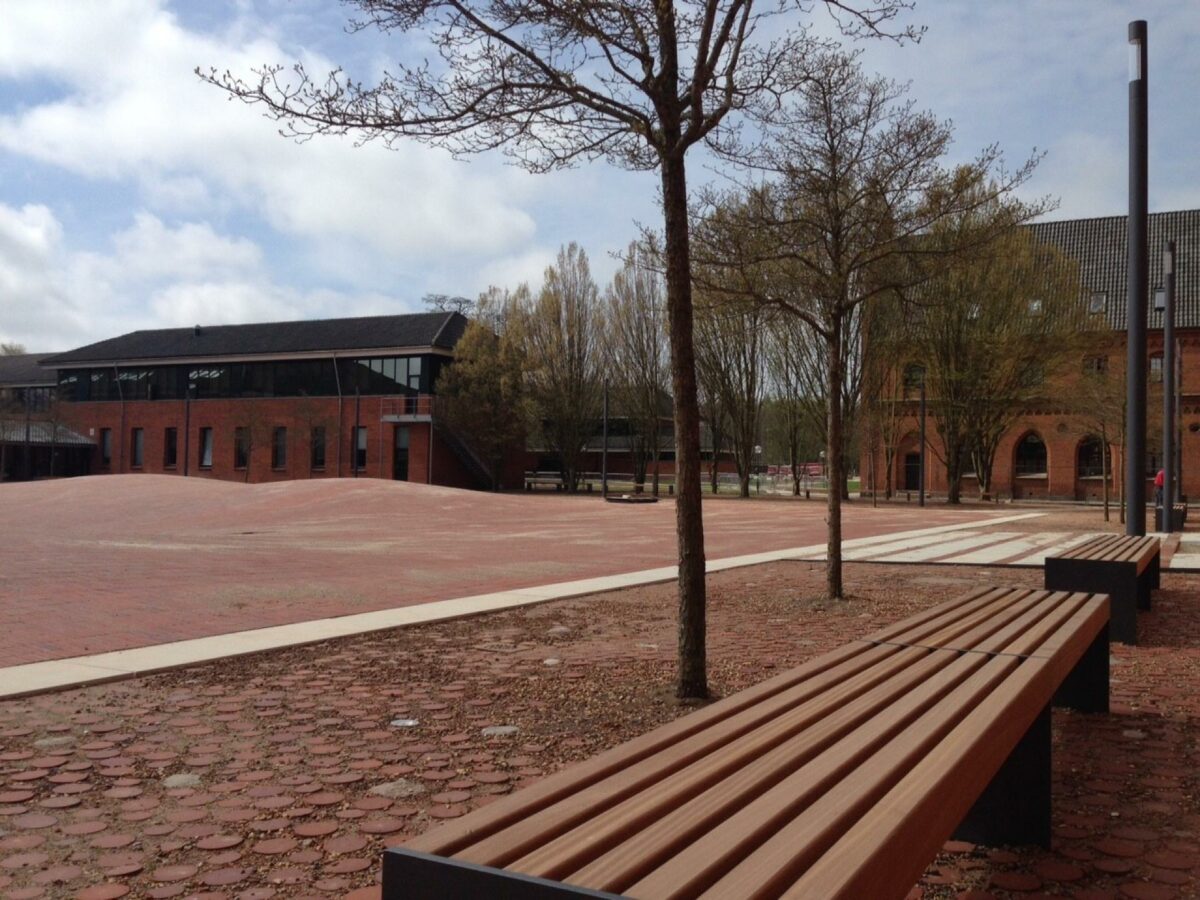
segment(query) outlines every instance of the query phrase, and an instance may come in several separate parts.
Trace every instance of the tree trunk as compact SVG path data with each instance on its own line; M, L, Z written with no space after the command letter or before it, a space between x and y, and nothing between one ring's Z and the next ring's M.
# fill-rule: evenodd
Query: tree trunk
M706 609L705 564L701 496L700 422L694 352L686 176L683 157L665 156L661 163L665 228L666 286L676 445L676 513L679 561L678 580L679 619L678 628L678 650L679 662L677 694L680 698L705 698L708 694L706 671ZM679 124L675 123L674 134L667 134L669 147L677 144Z
M828 598L840 600L843 596L841 538L841 515L842 493L840 486L844 484L844 475L842 453L842 383L843 379L841 343L842 339L842 320L835 316L827 341L828 390L826 459L828 466L827 511L828 538L826 574Z
M1105 523L1110 521L1110 508L1109 461L1110 448L1107 439L1106 430L1102 425L1101 429L1102 451L1103 511Z

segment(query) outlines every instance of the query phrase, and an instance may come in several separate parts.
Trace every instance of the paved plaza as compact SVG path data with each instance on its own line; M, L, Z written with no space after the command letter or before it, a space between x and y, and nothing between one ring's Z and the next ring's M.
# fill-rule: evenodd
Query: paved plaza
M639 506L605 503L595 496L489 494L372 479L297 481L252 485L168 476L124 475L5 485L0 496L0 598L0 666L97 653L664 566L676 562L674 503ZM705 502L706 552L711 559L819 544L825 540L824 503L785 500L747 503L731 499ZM1000 517L1010 510L880 508L858 503L846 507L846 539Z

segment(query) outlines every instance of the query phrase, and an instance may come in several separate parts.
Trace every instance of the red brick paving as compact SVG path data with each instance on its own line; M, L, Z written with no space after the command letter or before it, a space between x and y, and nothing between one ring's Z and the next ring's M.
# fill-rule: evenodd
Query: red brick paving
M0 666L93 653L673 564L676 560L673 503L639 506L606 504L594 496L488 494L369 479L299 481L257 485L153 475L114 475L0 486ZM709 559L824 542L824 504L789 500L749 502L729 498L705 501L706 542ZM846 509L846 538L980 519L1001 513L966 509L873 509L853 503Z
M681 712L670 696L674 598L670 586L660 585L271 653L162 675L0 704L0 891L6 897L162 897L199 895L216 898L372 897L380 849L661 723ZM929 900L952 897L1184 898L1196 896L1200 851L1200 619L1195 600L1200 577L1166 572L1153 610L1142 618L1139 647L1114 646L1113 712L1106 716L1054 713L1054 839L1051 851L950 843L911 895ZM710 577L710 671L717 692L733 691L979 583L981 571L865 565L847 567L850 603L818 603L822 569L811 564L779 563ZM1038 584L1037 571L1006 571L1006 583ZM483 728L514 725L517 733L488 737ZM414 727L392 726L399 719L417 719Z

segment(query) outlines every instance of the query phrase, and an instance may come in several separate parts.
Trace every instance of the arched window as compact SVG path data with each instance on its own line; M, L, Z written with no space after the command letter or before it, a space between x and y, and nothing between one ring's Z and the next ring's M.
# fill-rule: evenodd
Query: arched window
M1077 458L1076 473L1079 478L1100 477L1104 476L1104 448L1103 443L1097 436L1089 435L1080 442L1077 449Z
M908 398L917 396L919 394L921 385L924 381L925 377L925 370L923 366L917 363L910 363L904 367L903 376L904 397Z
M1047 471L1047 451L1045 443L1036 432L1029 432L1021 440L1016 447L1015 460L1015 475L1022 476L1045 475Z

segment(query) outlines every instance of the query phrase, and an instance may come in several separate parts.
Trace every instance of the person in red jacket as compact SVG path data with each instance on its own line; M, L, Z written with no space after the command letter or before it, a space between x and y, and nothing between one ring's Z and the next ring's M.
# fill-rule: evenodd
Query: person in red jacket
M1165 475L1163 469L1159 469L1154 479L1155 493L1155 507L1162 507L1163 503L1163 494Z

